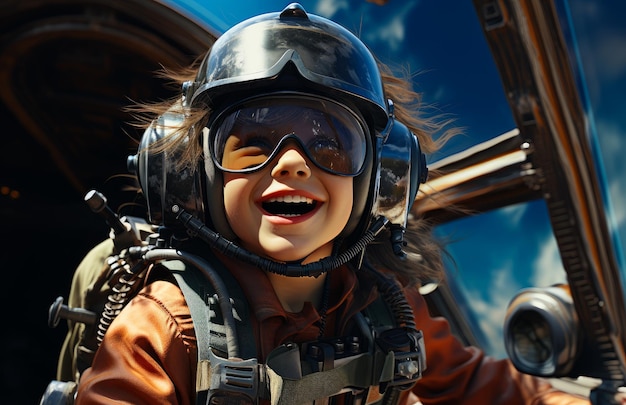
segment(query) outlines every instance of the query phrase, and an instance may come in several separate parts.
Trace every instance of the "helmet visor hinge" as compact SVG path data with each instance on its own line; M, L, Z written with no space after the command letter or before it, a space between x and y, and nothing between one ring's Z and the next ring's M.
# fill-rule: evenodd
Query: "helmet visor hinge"
M182 83L182 103L183 107L189 107L191 104L192 99L195 92L198 86L197 87L197 82L193 81L186 81Z
M395 118L395 105L391 99L387 99L388 120L386 126L381 132L376 134L383 139L383 143L385 143L393 127L394 122Z

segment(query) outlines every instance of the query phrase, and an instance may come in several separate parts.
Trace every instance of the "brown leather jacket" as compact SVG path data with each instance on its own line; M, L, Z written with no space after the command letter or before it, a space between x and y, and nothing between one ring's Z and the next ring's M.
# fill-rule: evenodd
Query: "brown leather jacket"
M111 325L90 369L81 377L76 404L128 403L133 404L194 404L197 359L196 340L190 313L180 289L172 281L159 280L149 283L125 308ZM589 404L588 400L556 391L545 381L518 373L507 360L497 361L486 356L478 349L465 347L452 335L447 320L440 318L431 318L425 301L415 288L406 292L414 311L416 323L424 334L427 359L427 371L410 392L404 392L401 403L415 403L418 397L422 404ZM249 265L226 263L240 283L250 303L260 361L275 347L286 342L305 342L317 339L319 315L313 305L308 305L299 313L287 313L281 306L265 274ZM341 268L332 272L330 281L331 299L327 315L326 336L338 336L349 319L376 297L376 289L347 268Z

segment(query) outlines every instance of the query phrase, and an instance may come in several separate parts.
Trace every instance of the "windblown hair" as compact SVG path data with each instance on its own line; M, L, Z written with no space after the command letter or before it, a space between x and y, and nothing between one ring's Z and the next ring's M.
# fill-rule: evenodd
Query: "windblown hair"
M433 237L431 225L422 219L413 218L408 221L405 237L407 245L404 250L407 254L403 260L393 253L387 230L382 231L378 238L367 250L366 260L377 268L394 271L403 285L413 285L427 282L443 280L444 276L442 255L446 253L444 243ZM453 121L444 115L427 115L427 107L423 104L421 94L414 91L409 75L406 71L396 74L389 66L379 62L379 66L386 96L394 102L395 117L409 128L418 139L423 153L428 154L438 151L447 140L458 134L459 130L451 125ZM154 103L138 103L127 108L136 119L136 125L146 128L159 116L167 112L184 115L185 119L182 125L172 129L172 134L151 146L153 153L171 150L179 151L180 159L177 163L181 169L186 168L192 171L196 170L202 162L201 131L196 129L205 127L212 110L205 105L198 105L191 108L183 106L181 97ZM192 66L178 71L163 70L159 75L180 88L184 82L195 78L200 58ZM436 139L432 134L440 134Z
M398 276L400 282L406 286L443 281L445 277L443 258L446 254L445 241L437 239L433 234L433 226L427 220L409 215L404 236L406 257L400 257L394 253L390 241L390 232L385 228L367 249L366 259L376 268L392 271ZM395 71L388 65L378 62L386 95L393 101L396 119L405 124L418 139L422 150L427 155L437 151L451 138L459 134L460 129L452 125L454 120L443 114L428 114L433 106L427 105L422 101L422 95L414 90L410 72L399 68ZM440 134L436 139L433 134Z

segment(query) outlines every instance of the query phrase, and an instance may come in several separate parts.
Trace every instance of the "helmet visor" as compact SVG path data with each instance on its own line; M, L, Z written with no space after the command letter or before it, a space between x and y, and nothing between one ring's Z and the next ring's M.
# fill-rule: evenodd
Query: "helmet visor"
M320 168L332 174L346 176L357 176L363 169L366 153L366 127L353 111L342 105L325 99L302 97L282 97L266 97L241 104L227 110L218 116L211 126L209 133L212 159L218 168L226 172L239 173L250 173L264 168L280 151L289 140L295 140L310 161Z

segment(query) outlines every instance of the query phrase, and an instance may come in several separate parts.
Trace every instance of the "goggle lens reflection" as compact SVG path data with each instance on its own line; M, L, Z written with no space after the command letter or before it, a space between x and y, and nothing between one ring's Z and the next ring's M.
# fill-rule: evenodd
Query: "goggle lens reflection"
M318 167L333 174L347 176L357 176L363 168L366 152L366 138L364 126L356 115L346 107L328 100L309 98L263 98L226 111L212 124L209 136L213 140L211 153L214 161L218 168L226 172L247 173L262 169L277 155L287 141L291 139L296 141L309 159Z

